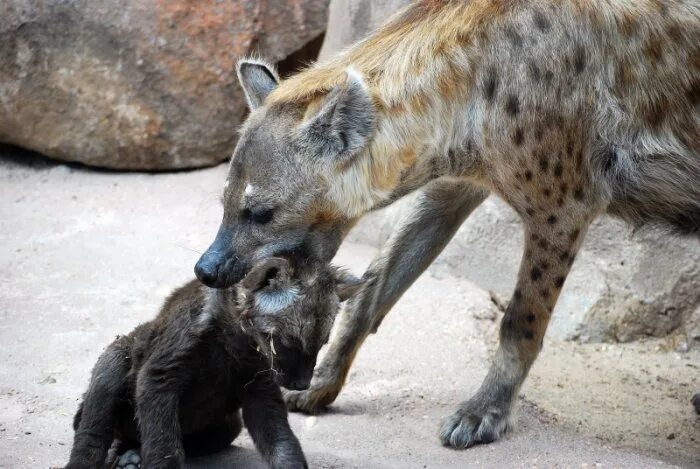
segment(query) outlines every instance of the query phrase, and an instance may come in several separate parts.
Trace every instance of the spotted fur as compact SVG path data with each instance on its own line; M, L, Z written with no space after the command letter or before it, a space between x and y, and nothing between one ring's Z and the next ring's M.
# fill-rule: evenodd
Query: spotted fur
M310 262L328 262L353 222L364 213L388 205L414 189L423 191L415 206L366 273L367 283L345 311L336 335L309 391L288 395L289 407L312 411L331 402L338 394L357 349L394 303L443 248L464 218L490 193L498 195L517 211L525 226L525 246L515 293L502 322L499 351L480 390L443 424L439 436L445 445L464 447L496 440L505 430L515 396L538 352L552 311L590 222L605 211L637 225L661 225L689 235L700 232L700 40L700 3L676 0L474 0L470 1L430 0L417 2L396 15L374 35L330 59L279 83L273 72L260 72L264 85L242 77L242 85L254 105L232 160L231 183L225 190L223 232L198 265L202 279L221 286L241 276L255 259L288 250ZM274 219L265 225L241 222L240 214L253 204L275 206ZM241 195L246 184L256 185L255 201Z

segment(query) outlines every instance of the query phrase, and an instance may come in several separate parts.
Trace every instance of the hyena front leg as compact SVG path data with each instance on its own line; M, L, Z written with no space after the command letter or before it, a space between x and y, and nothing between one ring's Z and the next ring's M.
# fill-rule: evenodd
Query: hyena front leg
M522 259L516 287L501 324L499 346L488 373L479 390L442 424L439 435L444 445L461 448L494 441L504 433L509 423L509 417L520 387L541 348L544 335L552 311L592 216L563 212L554 215L548 212L527 217L525 229L525 252Z
M332 338L327 352L321 364L316 368L310 388L304 391L285 391L285 399L290 410L296 411L315 412L334 401L343 385L355 355L366 337L377 329L383 318L401 296L439 254L465 219L489 195L486 191L463 182L451 182L436 180L424 189L403 224L389 239L364 275L365 285L348 303L338 318L338 330Z

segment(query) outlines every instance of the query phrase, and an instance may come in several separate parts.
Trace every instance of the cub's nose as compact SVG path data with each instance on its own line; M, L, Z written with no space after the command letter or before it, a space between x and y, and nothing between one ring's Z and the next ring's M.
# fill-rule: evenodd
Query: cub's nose
M211 255L205 253L196 264L194 270L195 274L199 281L209 287L214 287L217 283L219 267L219 259L213 259Z

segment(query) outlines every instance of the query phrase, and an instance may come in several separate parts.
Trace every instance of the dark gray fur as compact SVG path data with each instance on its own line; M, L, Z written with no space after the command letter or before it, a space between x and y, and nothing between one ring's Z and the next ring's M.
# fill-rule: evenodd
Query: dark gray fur
M308 387L318 351L327 340L339 302L359 287L356 278L332 268L290 276L287 261L272 258L255 267L240 285L230 289L210 290L195 280L176 290L166 301L160 313L154 320L141 325L128 335L118 337L102 354L94 367L91 380L74 420L75 438L67 469L109 467L120 453L140 446L143 466L150 468L184 468L185 453L189 456L209 453L228 447L241 430L240 409L251 437L264 460L273 468L298 468L307 467L299 442L290 429L279 383L298 390ZM256 310L260 298L294 287L300 295L276 312Z

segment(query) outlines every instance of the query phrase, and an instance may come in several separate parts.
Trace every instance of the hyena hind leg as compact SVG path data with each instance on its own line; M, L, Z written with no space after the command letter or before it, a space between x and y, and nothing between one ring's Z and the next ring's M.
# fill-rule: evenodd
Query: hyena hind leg
M464 448L497 440L507 430L512 407L520 387L541 348L542 342L552 311L592 216L575 216L573 211L562 211L554 215L549 212L535 214L527 219L525 232L525 253L522 259L516 287L501 324L499 346L486 377L475 395L461 404L457 411L445 420L438 435L444 445L456 448Z
M107 453L114 439L115 412L124 390L127 374L130 367L126 345L123 339L118 339L105 350L98 360L92 372L91 381L77 412L73 423L75 431L74 442L66 469L87 468L101 468L105 466L107 459Z

